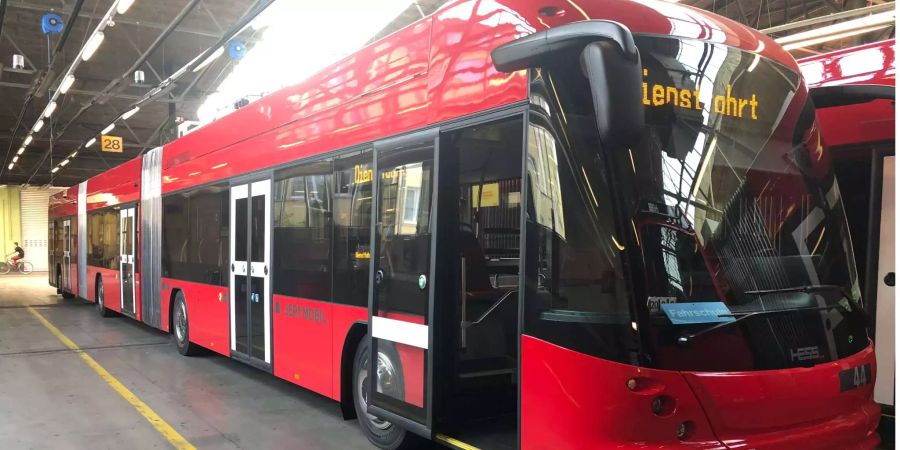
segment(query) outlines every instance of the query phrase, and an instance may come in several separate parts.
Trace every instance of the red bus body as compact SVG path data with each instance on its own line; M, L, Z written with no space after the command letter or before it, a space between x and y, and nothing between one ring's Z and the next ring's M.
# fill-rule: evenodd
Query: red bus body
M720 43L750 51L797 71L797 63L771 39L730 20L700 10L666 2L596 1L481 1L459 0L330 66L309 79L276 92L161 147L161 195L230 179L334 151L524 102L529 97L527 72L500 73L492 65L491 50L522 35L584 19L607 19L625 24L633 33L663 35ZM576 352L528 335L520 335L521 398L519 443L522 448L671 448L874 449L880 439L874 431L880 415L869 385L836 396L819 396L839 384L839 371L862 364L875 364L872 347L849 358L808 368L752 372L687 372L651 369L613 362ZM276 295L271 303L314 313L315 321L276 313L272 315L272 371L274 375L348 405L348 362L369 316L368 308ZM186 299L191 332L189 341L229 357L229 293L226 287L161 277L158 328L170 332L172 302L178 290ZM55 195L50 205L50 222L66 219L77 221L80 213L141 203L142 156ZM82 272L72 263L69 287L62 290L96 302L96 280L102 279L106 292L105 307L120 312L119 271L87 265ZM661 392L678 400L678 408L661 418L651 413L650 402ZM149 323L142 302L140 273L135 276L135 319ZM687 421L692 428L689 443L676 438L676 428ZM144 232L138 219L136 255L141 264L147 264L140 252ZM538 12L549 5L565 10L565 14L546 16ZM637 390L625 388L629 379L639 379ZM51 268L60 264L58 254L51 254ZM421 392L423 387L410 385L406 392ZM832 119L819 116L825 129ZM882 131L881 122L870 125Z

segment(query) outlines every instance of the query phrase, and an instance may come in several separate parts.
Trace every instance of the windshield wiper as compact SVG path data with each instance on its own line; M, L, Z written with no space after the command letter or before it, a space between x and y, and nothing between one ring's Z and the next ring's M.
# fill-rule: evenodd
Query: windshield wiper
M778 293L797 292L801 292L830 291L840 291L846 298L850 299L852 298L843 286L828 284L824 284L822 285L807 285L782 288L769 289L744 291L743 294L754 295L762 295Z
M683 335L678 338L678 343L682 345L689 345L695 338L716 330L734 325L747 318L759 316L801 311L815 311L829 309L838 307L838 304L821 306L786 309L778 309L747 312L741 312L730 314L719 315L719 317L736 317L736 321L724 322L702 329L696 333Z

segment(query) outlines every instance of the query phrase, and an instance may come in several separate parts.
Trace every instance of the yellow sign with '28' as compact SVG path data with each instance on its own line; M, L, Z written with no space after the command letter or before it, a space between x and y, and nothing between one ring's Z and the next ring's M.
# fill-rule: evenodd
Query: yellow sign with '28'
M123 144L123 138L118 136L103 135L101 139L101 150L104 152L109 152L122 153L124 145Z

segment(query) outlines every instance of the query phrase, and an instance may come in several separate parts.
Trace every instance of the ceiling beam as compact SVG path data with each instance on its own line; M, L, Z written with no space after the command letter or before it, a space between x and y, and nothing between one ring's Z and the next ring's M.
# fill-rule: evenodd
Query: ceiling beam
M760 30L763 34L772 34L796 29L819 24L825 22L851 18L864 15L893 10L895 5L893 2L850 10L828 15L789 23Z
M114 20L118 23L154 29L163 30L167 27L167 24L141 20L135 20L122 16L117 16ZM216 39L220 36L214 31L203 30L195 28L178 28L177 32L199 36ZM35 5L20 1L8 1L8 7L13 8L44 12L48 11L45 6ZM103 18L103 16L85 12L79 12L78 17L94 20L98 20ZM64 7L54 12L70 15L72 11L72 8Z

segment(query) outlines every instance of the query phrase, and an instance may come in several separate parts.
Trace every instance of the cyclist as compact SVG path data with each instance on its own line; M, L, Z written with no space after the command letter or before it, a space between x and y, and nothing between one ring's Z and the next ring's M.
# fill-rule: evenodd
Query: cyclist
M24 250L20 247L18 242L14 242L14 252L10 254L11 258L10 257L10 261L13 267L16 267L19 260L23 259L25 256Z

